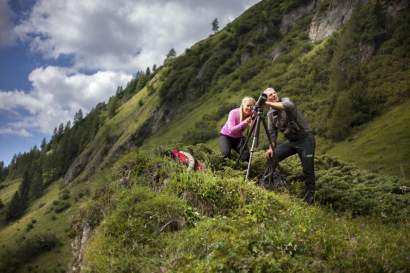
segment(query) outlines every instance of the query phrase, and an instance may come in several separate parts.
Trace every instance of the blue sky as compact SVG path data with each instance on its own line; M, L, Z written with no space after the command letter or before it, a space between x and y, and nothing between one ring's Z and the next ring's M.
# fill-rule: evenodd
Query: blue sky
M86 0L0 0L0 160L8 164L14 154L21 153L29 150L35 145L39 146L43 138L49 139L53 129L73 118L75 112L81 109L85 114L98 103L106 100L115 93L118 86L125 86L136 72L162 63L169 50L174 47L179 55L194 43L208 36L211 32L211 23L214 18L218 18L221 28L259 0L210 0L206 1L186 0Z

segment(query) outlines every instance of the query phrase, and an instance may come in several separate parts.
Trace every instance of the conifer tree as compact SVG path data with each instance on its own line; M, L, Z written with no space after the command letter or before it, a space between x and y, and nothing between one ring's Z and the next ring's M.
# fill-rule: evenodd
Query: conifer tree
M41 145L40 147L43 152L44 150L45 149L47 145L45 136L42 140Z
M176 57L176 52L174 48L171 48L167 55L166 54L167 59L170 58Z
M17 191L16 191L7 207L6 214L6 219L7 221L11 221L19 218L22 214L24 210L22 204L19 192Z
M75 125L83 119L83 113L81 109L79 109L79 111L75 113L74 120L74 125ZM122 86L121 89L122 91Z
M111 118L115 115L117 107L118 107L119 100L117 96L113 96L109 101L108 106L108 114L109 118Z
M66 124L65 129L66 132L70 130L71 128L71 122L69 119Z
M64 124L62 123L60 123L58 128L57 133L58 136L62 136L64 132Z
M23 180L19 187L18 191L16 191L12 198L12 199L7 208L6 216L6 220L9 221L15 220L22 216L27 207L28 203L29 193L31 181L29 176L29 172L25 171L23 176Z
M215 18L212 22L212 31L217 32L219 29L219 22L217 18Z
M33 200L41 196L44 187L43 183L42 170L41 165L37 164L37 166L35 169L33 176L32 182L30 186L29 199Z
M0 161L0 182L4 180L5 176L4 178L4 162L2 161Z
M122 86L118 86L117 90L116 91L116 96L119 96L123 91L123 90Z

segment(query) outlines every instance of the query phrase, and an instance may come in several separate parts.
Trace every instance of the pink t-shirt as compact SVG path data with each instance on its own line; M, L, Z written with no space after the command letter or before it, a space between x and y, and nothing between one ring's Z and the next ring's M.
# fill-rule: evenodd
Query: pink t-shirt
M237 108L230 111L229 114L227 122L225 123L220 132L222 134L230 137L237 138L241 137L243 136L243 132L247 126L246 122L242 121L241 123L240 118L240 114L241 108Z

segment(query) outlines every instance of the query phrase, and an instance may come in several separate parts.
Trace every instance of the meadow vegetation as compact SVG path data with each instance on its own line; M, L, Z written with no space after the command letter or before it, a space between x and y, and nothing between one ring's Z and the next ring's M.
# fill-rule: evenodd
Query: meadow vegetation
M255 180L243 181L243 171L231 168L232 162L221 165L211 163L221 161L220 156L201 146L184 147L209 164L209 170L202 173L186 171L184 167L172 161L166 154L167 148L161 149L155 153L133 152L123 157L113 168L109 212L104 221L96 228L94 236L87 249L86 272L150 272L158 270L176 272L222 271L227 272L329 272L372 272L405 270L409 264L408 249L409 236L407 232L409 212L409 196L397 194L402 200L395 199L393 188L401 185L399 181L387 179L385 186L382 190L379 182L373 181L377 189L365 188L370 182L351 181L343 183L340 178L348 180L350 172L357 179L365 181L385 178L369 173L363 173L334 159L318 159L319 173L317 204L324 204L327 210L318 206L308 207L297 198L299 184L290 176L297 177L297 173L288 175L291 184L297 184L290 194L269 192L257 185ZM293 162L283 166L284 172ZM372 210L366 205L371 200ZM358 192L366 193L357 197ZM256 164L263 164L257 160Z

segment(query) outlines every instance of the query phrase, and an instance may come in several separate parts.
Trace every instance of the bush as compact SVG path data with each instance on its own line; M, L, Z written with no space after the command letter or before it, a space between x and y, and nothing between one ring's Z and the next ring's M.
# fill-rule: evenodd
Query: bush
M66 201L62 201L56 200L53 202L54 207L53 209L55 213L60 213L69 208L70 207L70 203Z
M167 233L176 231L193 224L196 216L189 211L185 203L180 199L164 194L155 195L146 188L140 186L136 186L131 189L123 192L119 197L119 202L116 209L112 215L106 219L103 225L106 237L91 242L91 249L96 246L101 250L97 252L88 251L86 255L91 270L99 272L151 272L158 268L161 263L161 259L158 254L163 245L158 238L163 236Z
M203 143L218 136L218 134L216 126L216 122L213 120L209 120L210 117L206 115L202 120L198 122L194 125L194 129L192 130L187 131L182 137L182 142L186 144L194 144Z
M59 245L59 240L55 235L51 234L39 234L31 238L27 239L17 245L13 248L0 250L0 257L9 257L6 259L0 259L0 271L5 273L12 272L16 272L18 268L26 264L35 258L43 253L50 251L55 248Z
M66 200L70 198L70 191L67 189L65 189L59 193L59 199L62 200Z

